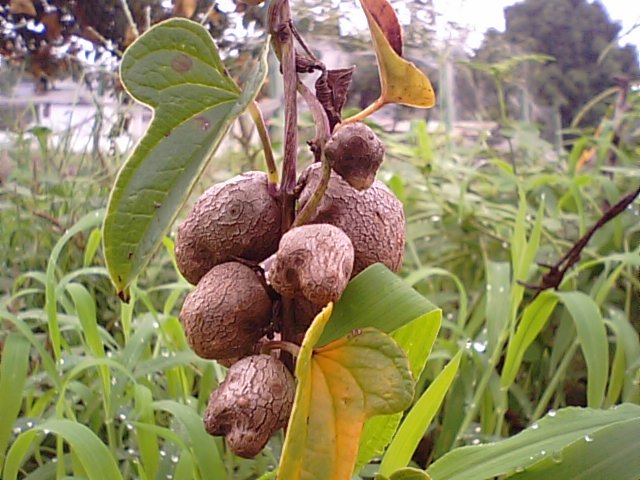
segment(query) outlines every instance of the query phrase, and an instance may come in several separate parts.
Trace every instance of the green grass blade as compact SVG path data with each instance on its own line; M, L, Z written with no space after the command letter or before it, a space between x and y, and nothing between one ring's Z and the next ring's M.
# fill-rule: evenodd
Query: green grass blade
M85 338L91 352L97 357L104 357L105 353L104 346L102 342L98 328L96 308L94 299L84 286L77 283L70 283L65 287L71 296L75 306L76 312L80 321Z
M191 446L193 452L194 460L201 474L201 478L213 478L223 480L227 478L225 466L217 447L215 439L205 431L201 416L194 410L189 407L170 400L154 401L153 407L170 413L179 421L183 424L188 435L187 443Z
M640 402L640 384L634 381L634 372L631 366L640 362L640 338L637 331L631 323L628 317L622 312L616 309L611 309L609 313L610 320L616 327L620 333L616 344L616 348L622 348L625 353L625 362L627 369L625 376L622 394L623 396L623 401L632 401L636 403Z
M487 284L486 287L487 293L486 312L486 319L488 346L489 351L494 351L498 344L499 339L508 323L510 318L511 276L511 265L506 262L496 262L488 261L486 267Z
M542 222L544 211L544 202L541 202L536 215L535 221L528 240L520 247L520 256L513 259L514 268L513 273L512 299L511 302L511 318L514 323L516 315L524 294L525 287L519 282L523 282L527 280L529 269L533 263L539 247L542 230ZM526 202L526 199L521 192L520 202ZM518 223L520 220L521 208L518 213ZM513 254L517 253L514 249Z
M389 476L397 469L407 466L420 441L440 407L456 375L463 351L459 351L435 379L407 414L383 458L380 468L380 474Z
M593 299L581 292L556 292L555 294L569 312L573 319L575 324L578 338L587 367L587 400L588 406L596 408L601 406L604 400L609 370L609 358L607 334L601 314Z
M61 338L57 308L57 290L56 271L58 259L64 247L71 238L78 233L88 229L93 228L101 224L104 216L104 210L100 210L89 213L83 217L74 225L58 240L51 253L47 264L46 277L45 302L45 308L48 318L49 334L53 348L56 361L60 359L61 351Z
M26 338L16 333L11 333L6 338L3 345L0 366L0 468L1 471L5 454L14 424L20 412L22 404L23 391L28 371L31 346Z
M613 406L618 400L621 394L624 385L626 364L625 354L623 346L623 340L621 337L622 334L619 328L614 324L608 321L607 324L613 332L615 336L615 352L612 362L608 388L603 406L606 408Z
M154 432L139 428L137 428L136 432L141 461L145 471L150 478L156 478L160 458L159 453L160 449L157 436ZM135 409L138 421L150 424L154 423L153 399L152 392L145 386L136 384L134 397L135 399Z
M121 64L121 78L129 93L139 101L154 109L154 117L147 131L119 173L110 198L103 230L104 253L109 273L119 293L127 297L128 287L155 251L232 123L255 98L266 77L267 69L266 56L270 42L266 42L258 63L252 74L248 74L249 82L240 90L226 73L215 44L208 31L198 23L183 19L174 18L156 25L147 31L127 49Z
M514 381L520 367L524 354L531 344L542 330L551 314L554 310L558 300L556 296L547 292L543 292L531 303L524 310L521 322L518 326L515 334L509 343L505 363L502 372L502 378L501 383L503 387L509 387Z
M116 480L122 480L116 460L102 441L86 426L66 419L51 419L18 436L8 453L2 479L7 480L14 480L18 478L18 472L25 455L36 436L42 432L50 432L62 438L68 443L71 450L78 459L89 480L101 480L105 479Z
M175 471L173 476L174 480L193 480L194 476L195 466L193 461L193 457L189 451L186 450L181 453L179 461L176 466Z
M514 278L519 279L519 275L524 267L526 242L526 219L527 203L525 193L522 188L518 188L518 209L515 219L514 228L511 239L511 261Z
M548 457L509 478L515 480L537 480L560 479L583 480L608 479L623 480L637 480L640 470L640 456L637 451L640 444L640 417L619 422L610 426L599 429L570 444L554 457Z
M566 447L591 435L601 429L623 422L640 418L640 405L624 404L614 409L606 410L570 407L558 411L548 415L535 424L518 434L500 442L476 446L469 446L457 448L446 454L431 465L427 471L434 480L482 480L509 474L529 467L546 457L560 456ZM588 463L583 458L573 467L577 468ZM574 478L570 476L557 478Z
M4 310L0 310L0 319L3 319L13 324L18 331L27 339L37 352L42 363L42 366L47 373L48 379L54 382L57 389L61 386L61 378L56 369L55 362L43 344L36 336L25 322L14 315Z
M458 319L457 323L462 328L464 328L464 322L466 321L468 313L468 295L463 283L458 276L445 269L433 267L423 268L410 273L404 280L408 285L413 286L420 281L425 280L433 276L440 276L450 278L454 283L459 293Z
M90 234L87 240L84 252L83 266L88 267L92 263L95 256L101 243L102 237L102 232L100 228L95 228Z

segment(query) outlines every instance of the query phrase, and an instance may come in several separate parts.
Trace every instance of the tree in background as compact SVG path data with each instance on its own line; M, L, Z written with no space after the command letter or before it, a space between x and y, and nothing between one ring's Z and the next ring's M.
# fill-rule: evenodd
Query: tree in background
M221 39L225 30L229 25L228 17L211 0L176 0L170 1L152 0L10 0L0 0L0 59L11 65L22 67L40 82L40 88L45 90L50 80L74 74L82 60L91 59L90 63L101 63L115 69L124 50L139 35L155 23L174 16L191 18L204 24L216 39ZM257 18L261 19L263 15L245 15L247 21ZM248 6L238 3L238 10L246 10ZM219 44L222 49L229 45Z
M483 44L477 53L476 60L489 63L505 59L517 53L538 53L552 56L555 60L542 65L527 64L525 78L530 94L538 105L559 109L563 126L568 126L578 111L595 96L613 85L615 75L636 76L640 74L638 63L638 53L633 46L618 47L615 43L621 29L620 25L611 21L604 7L598 1L590 3L586 0L526 0L505 9L506 29L504 33L492 31L486 36ZM586 124L595 125L607 107L603 105L592 110L585 118Z

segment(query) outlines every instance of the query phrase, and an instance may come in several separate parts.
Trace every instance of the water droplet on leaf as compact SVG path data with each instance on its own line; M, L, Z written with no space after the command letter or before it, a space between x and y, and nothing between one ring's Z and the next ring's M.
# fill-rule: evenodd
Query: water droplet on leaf
M561 463L563 459L563 454L561 450L557 450L559 451L554 451L551 456L553 462L556 463Z

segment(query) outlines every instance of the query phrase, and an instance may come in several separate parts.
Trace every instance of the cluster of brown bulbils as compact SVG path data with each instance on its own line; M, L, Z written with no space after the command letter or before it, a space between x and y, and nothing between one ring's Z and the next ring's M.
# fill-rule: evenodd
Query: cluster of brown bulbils
M294 378L283 362L272 355L261 353L265 343L279 334L278 305L285 297L292 307L296 333L302 335L317 313L327 304L339 300L350 279L372 264L379 262L396 272L401 266L405 240L405 225L402 204L386 186L374 177L384 157L384 146L371 129L361 122L338 127L325 147L325 155L332 169L326 190L309 221L282 234L281 209L278 200L268 193L267 175L261 172L248 172L211 187L197 200L187 218L179 227L175 250L178 267L186 279L197 286L186 298L180 315L190 346L201 357L215 360L230 367L225 381L211 394L204 420L206 430L213 435L224 435L231 450L239 456L250 458L258 454L277 430L286 426L292 407L295 389ZM322 178L322 164L315 162L304 171L298 181L297 212L301 211L316 190Z

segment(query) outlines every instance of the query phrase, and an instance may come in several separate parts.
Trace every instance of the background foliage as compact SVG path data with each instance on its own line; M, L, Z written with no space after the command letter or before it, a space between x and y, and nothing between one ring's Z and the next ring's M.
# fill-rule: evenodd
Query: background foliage
M536 282L543 271L534 262L555 262L607 207L640 184L638 126L640 99L635 89L628 96L622 120L628 134L615 143L613 135L594 136L591 129L580 131L570 150L541 139L539 124L521 121L509 111L500 142L482 130L469 139L452 134L445 121L434 129L422 118L412 120L407 128L392 132L372 123L388 148L382 177L405 204L408 240L402 278L444 311L443 328L417 387L424 392L461 347L460 369L439 413L423 433L413 463L424 468L456 446L474 446L512 437L527 427L530 435L541 418L552 420L557 410L566 406L609 407L623 402L640 404L640 207L638 200L592 239L578 264L569 273L560 293L537 297L518 282ZM112 471L112 478L257 478L276 467L283 441L277 436L255 460L242 460L230 454L219 440L205 435L200 418L210 392L224 376L224 369L214 362L198 359L188 348L177 316L182 298L190 288L173 267L171 235L132 289L131 304L119 304L108 281L100 247L100 225L107 196L124 153L98 150L72 151L44 130L15 124L0 158L0 318L2 322L0 370L0 466L3 478L61 478L66 475L100 478ZM259 149L248 132L215 158L207 179L226 177L245 168ZM613 100L595 98L606 85L597 84L566 113L569 122L592 98L595 123ZM579 162L581 152L594 144L594 159L583 167ZM598 55L603 52L613 30L603 27L603 40ZM369 478L378 466L364 465L361 476ZM620 64L607 64L601 82ZM441 463L430 470L435 479L444 468ZM281 125L277 116L270 122L275 130ZM547 73L547 64L530 66ZM552 462L552 450L541 456Z

